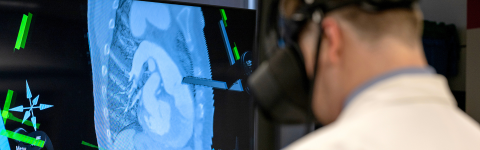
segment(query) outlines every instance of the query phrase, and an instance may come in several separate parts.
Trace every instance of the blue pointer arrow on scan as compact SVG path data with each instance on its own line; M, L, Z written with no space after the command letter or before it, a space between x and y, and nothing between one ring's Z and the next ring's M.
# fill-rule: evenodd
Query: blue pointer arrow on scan
M225 90L228 89L226 82L213 80L200 78L190 77L184 77L182 81L182 83L198 85L202 85Z
M241 81L241 79L238 80L231 86L229 90L241 92L243 91L243 87Z

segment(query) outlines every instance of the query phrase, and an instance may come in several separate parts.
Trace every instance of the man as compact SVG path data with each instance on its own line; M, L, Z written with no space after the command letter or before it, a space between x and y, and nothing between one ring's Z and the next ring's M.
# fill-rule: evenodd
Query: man
M423 51L421 37L423 24L421 12L418 8L410 9L403 8L391 9L373 13L365 11L356 5L349 5L327 13L320 24L311 22L306 25L299 36L298 43L303 54L307 76L315 81L313 90L312 107L316 119L326 126L304 137L284 149L291 150L324 149L357 150L361 149L378 150L429 150L450 149L467 150L480 149L480 128L478 124L458 108L444 77L435 73L434 69L428 66ZM285 5L287 12L296 6L294 0L281 1L292 4ZM319 35L321 40L319 55L315 56ZM317 72L314 78L315 63L317 63ZM322 34L318 35L320 28L324 29ZM318 62L315 61L318 56Z

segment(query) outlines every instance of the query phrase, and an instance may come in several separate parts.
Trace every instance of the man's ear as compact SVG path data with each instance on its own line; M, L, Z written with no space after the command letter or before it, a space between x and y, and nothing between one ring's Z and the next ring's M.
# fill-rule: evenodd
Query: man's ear
M327 63L337 63L340 61L342 53L343 53L342 48L344 41L343 42L343 37L339 24L337 20L331 17L326 17L322 22L323 34L323 38L322 42L326 42L321 45L325 44L326 45L322 46L324 53L322 53L327 55L322 57L327 59L325 60L329 62Z

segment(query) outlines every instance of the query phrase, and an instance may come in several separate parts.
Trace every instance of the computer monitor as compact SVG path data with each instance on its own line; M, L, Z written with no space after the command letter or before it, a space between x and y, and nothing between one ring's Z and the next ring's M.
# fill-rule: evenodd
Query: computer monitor
M25 1L0 1L0 107L1 111L0 130L0 150L15 149L19 150L30 149L38 149L43 146L42 150L57 149L74 149L83 148L82 141L87 141L96 145L96 141L94 121L94 108L93 85L87 34L88 30L87 21L87 1Z
M251 98L245 83L246 78L252 71L252 54L255 32L255 10L239 9L181 3L144 1L119 1L116 6L105 5L101 2L91 2L89 10L89 36L92 58L93 78L95 102L95 128L99 146L111 149L251 149L253 144L253 112Z
M68 4L63 2L50 7L49 2L12 2L0 3L0 8L4 5L21 7L0 10L0 42L5 44L0 44L0 96L7 97L0 107L3 121L0 121L0 149L86 149L90 147L101 149L177 149L181 150L214 149L253 149L254 141L254 113L252 97L246 84L247 77L252 73L256 23L256 11L252 10L168 1L144 1L118 0L104 1L90 0L73 4L64 8L59 7Z

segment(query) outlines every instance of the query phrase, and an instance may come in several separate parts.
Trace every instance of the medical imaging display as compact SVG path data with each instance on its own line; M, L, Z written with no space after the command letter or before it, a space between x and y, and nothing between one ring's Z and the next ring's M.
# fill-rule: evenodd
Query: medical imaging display
M56 0L50 1L41 0L37 1L9 1L0 3L0 119L0 150L14 149L19 150L88 149L113 150L227 150L254 149L254 105L246 81L256 63L253 59L255 52L256 11L252 10L169 1L110 0L78 0L66 1Z
M113 6L108 4L106 9L101 2L92 2L89 14L89 36L92 59L95 105L95 124L98 146L108 149L208 149L251 149L253 140L252 102L245 83L246 78L252 71L252 53L255 31L255 10L227 9L210 6L199 6L143 1L121 0ZM93 12L110 10L116 12L110 17L102 16L110 12Z

